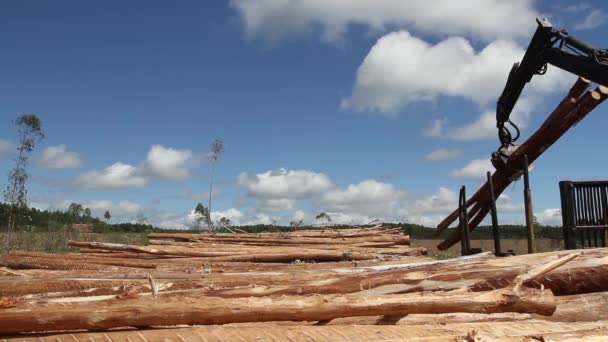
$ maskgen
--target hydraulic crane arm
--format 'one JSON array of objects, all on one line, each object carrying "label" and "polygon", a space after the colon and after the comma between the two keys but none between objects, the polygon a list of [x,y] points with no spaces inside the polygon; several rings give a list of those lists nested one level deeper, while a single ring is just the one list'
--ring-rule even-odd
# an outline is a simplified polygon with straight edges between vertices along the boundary
[{"label": "hydraulic crane arm", "polygon": [[[538,27],[527,49],[521,62],[514,64],[509,74],[506,85],[497,103],[496,117],[499,139],[502,147],[507,147],[520,136],[516,125],[509,120],[510,114],[526,84],[531,80],[534,75],[543,75],[547,69],[548,63],[599,84],[608,85],[608,49],[596,49],[588,44],[569,35],[567,31],[554,29],[548,19],[537,19]],[[510,131],[504,125],[508,122],[518,131],[514,138]]]}]

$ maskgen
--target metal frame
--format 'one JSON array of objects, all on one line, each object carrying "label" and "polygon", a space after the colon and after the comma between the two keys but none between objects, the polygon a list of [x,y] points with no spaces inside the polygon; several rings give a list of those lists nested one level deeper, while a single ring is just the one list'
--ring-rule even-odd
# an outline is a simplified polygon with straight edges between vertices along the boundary
[{"label": "metal frame", "polygon": [[600,247],[606,247],[608,242],[608,181],[562,181],[559,183],[561,200],[564,243],[565,249]]}]

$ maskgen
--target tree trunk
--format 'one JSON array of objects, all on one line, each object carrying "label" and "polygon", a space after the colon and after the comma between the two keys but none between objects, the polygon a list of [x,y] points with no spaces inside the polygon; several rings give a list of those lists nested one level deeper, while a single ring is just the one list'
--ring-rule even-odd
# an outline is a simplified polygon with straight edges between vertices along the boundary
[{"label": "tree trunk", "polygon": [[423,313],[471,312],[478,313],[509,312],[537,313],[543,315],[551,315],[555,310],[555,298],[549,290],[523,288],[518,291],[503,289],[477,293],[450,292],[422,293],[371,297],[356,295],[318,295],[310,296],[224,299],[215,297],[194,298],[190,297],[141,298],[82,303],[67,305],[65,303],[33,306],[21,306],[0,310],[0,332],[4,334],[31,331],[73,330],[80,329],[95,330],[128,326],[137,327],[160,325],[199,324],[220,324],[246,322],[291,321],[312,321],[327,320],[342,317]]}]

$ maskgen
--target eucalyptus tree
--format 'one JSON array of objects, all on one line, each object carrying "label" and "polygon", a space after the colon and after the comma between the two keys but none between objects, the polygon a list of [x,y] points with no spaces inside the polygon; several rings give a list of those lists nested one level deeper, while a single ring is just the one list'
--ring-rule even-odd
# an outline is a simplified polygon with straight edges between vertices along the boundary
[{"label": "eucalyptus tree", "polygon": [[27,189],[26,184],[29,177],[26,169],[29,163],[29,155],[34,149],[37,143],[44,139],[44,134],[41,127],[41,121],[34,113],[28,113],[19,116],[13,121],[17,128],[18,136],[17,156],[15,159],[15,165],[8,175],[8,182],[7,187],[4,192],[4,200],[9,205],[8,222],[6,229],[6,243],[8,244],[10,240],[10,235],[18,222],[19,213],[27,208]]},{"label": "eucalyptus tree", "polygon": [[109,210],[106,210],[103,216],[105,220],[109,223],[111,218],[111,214],[110,214]]},{"label": "eucalyptus tree", "polygon": [[[210,146],[211,150],[208,155],[207,158],[211,165],[211,171],[209,185],[209,197],[207,210],[209,211],[209,217],[211,212],[213,180],[216,166],[220,159],[220,157],[224,151],[224,142],[222,138],[217,138],[213,140]],[[210,229],[212,223],[209,218],[206,223]]]}]

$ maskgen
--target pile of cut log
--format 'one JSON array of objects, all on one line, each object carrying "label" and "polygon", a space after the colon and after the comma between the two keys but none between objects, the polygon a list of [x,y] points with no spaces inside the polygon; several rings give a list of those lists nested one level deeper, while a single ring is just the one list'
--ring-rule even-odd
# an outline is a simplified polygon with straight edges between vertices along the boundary
[{"label": "pile of cut log", "polygon": [[608,333],[608,249],[566,251],[498,258],[489,253],[444,260],[434,260],[423,255],[424,249],[409,246],[409,239],[400,229],[366,228],[312,230],[287,233],[183,234],[150,234],[149,246],[70,241],[70,245],[80,247],[80,253],[60,254],[14,251],[0,257],[0,334],[8,341],[348,341],[428,340],[439,341],[498,339],[518,341],[533,336],[554,340],[599,337]]}]

